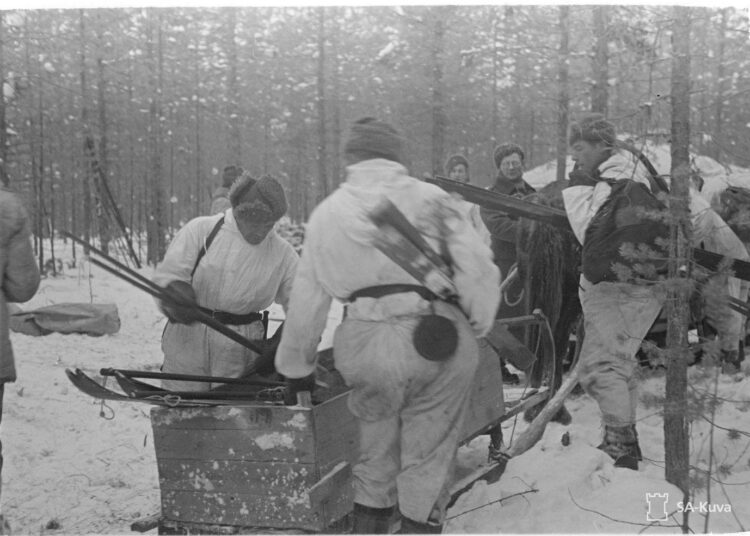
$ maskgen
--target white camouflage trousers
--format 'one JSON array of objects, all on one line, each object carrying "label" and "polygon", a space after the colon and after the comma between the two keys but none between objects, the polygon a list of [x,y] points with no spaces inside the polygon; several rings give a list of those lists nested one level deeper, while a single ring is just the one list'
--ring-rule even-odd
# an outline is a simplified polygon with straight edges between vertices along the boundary
[{"label": "white camouflage trousers", "polygon": [[601,282],[594,285],[581,275],[579,295],[583,311],[585,333],[580,355],[581,364],[580,383],[584,390],[597,401],[601,412],[603,425],[618,426],[634,424],[636,419],[637,389],[635,374],[637,363],[635,356],[643,340],[658,315],[664,301],[664,294],[653,287],[622,283]]},{"label": "white camouflage trousers", "polygon": [[398,505],[402,515],[419,522],[433,521],[443,523],[448,497],[447,490],[453,470],[465,412],[478,360],[478,350],[475,336],[465,318],[456,308],[442,302],[435,302],[437,312],[454,320],[459,333],[458,348],[454,356],[443,362],[428,361],[417,353],[412,343],[412,331],[418,320],[413,310],[407,314],[388,307],[387,297],[377,300],[361,299],[350,305],[346,318],[336,331],[334,341],[334,355],[336,366],[352,390],[348,405],[359,422],[360,456],[353,470],[354,502],[370,507],[383,508]]}]

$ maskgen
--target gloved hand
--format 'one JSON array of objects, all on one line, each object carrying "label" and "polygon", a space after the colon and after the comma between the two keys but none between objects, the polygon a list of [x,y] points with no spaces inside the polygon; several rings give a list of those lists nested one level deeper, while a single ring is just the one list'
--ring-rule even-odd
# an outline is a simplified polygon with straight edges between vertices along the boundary
[{"label": "gloved hand", "polygon": [[275,372],[275,357],[281,338],[283,327],[282,323],[271,338],[262,342],[263,350],[259,355],[255,363],[255,372],[262,375],[267,375]]},{"label": "gloved hand", "polygon": [[586,172],[578,168],[576,168],[569,174],[570,186],[595,186],[601,179],[598,169],[596,169],[591,173]]},{"label": "gloved hand", "polygon": [[174,323],[189,324],[193,324],[196,320],[194,312],[198,307],[195,292],[191,285],[184,281],[172,281],[165,287],[165,291],[171,300],[161,302],[161,308],[166,317]]},{"label": "gloved hand", "polygon": [[315,377],[314,373],[302,378],[287,378],[286,382],[285,405],[297,405],[297,392],[308,391],[312,394],[315,388]]}]

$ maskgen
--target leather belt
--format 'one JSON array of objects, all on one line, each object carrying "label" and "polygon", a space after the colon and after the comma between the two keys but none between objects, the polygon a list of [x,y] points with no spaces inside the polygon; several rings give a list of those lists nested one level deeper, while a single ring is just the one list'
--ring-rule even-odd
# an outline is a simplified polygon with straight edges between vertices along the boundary
[{"label": "leather belt", "polygon": [[420,295],[423,299],[430,301],[440,299],[437,295],[425,287],[411,284],[386,284],[362,288],[354,292],[349,296],[348,301],[352,302],[359,298],[367,297],[374,298],[379,298],[393,294],[411,292],[415,292]]},{"label": "leather belt", "polygon": [[263,314],[258,312],[254,312],[243,314],[237,314],[221,311],[211,310],[200,306],[201,311],[222,323],[226,325],[244,325],[263,320]]}]

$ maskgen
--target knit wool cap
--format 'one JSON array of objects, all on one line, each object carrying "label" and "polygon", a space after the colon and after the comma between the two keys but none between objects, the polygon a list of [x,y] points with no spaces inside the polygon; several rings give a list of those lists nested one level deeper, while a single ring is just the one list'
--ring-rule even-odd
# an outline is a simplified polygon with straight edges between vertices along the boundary
[{"label": "knit wool cap", "polygon": [[243,175],[230,187],[229,198],[235,216],[242,218],[246,221],[257,223],[263,223],[274,222],[280,219],[287,211],[286,197],[283,188],[277,180],[268,174],[257,181],[248,175]]},{"label": "knit wool cap", "polygon": [[523,163],[525,160],[525,154],[521,147],[514,143],[503,143],[505,144],[498,145],[494,151],[493,158],[496,169],[500,168],[502,160],[514,153],[519,155]]},{"label": "knit wool cap", "polygon": [[243,169],[238,166],[231,165],[225,167],[223,171],[222,178],[222,185],[227,188],[231,186],[237,178],[243,174]]},{"label": "knit wool cap", "polygon": [[455,154],[450,156],[446,162],[445,167],[445,173],[450,174],[453,169],[458,165],[463,164],[468,172],[469,166],[468,160],[462,155],[458,154]]},{"label": "knit wool cap", "polygon": [[603,143],[610,147],[614,146],[616,139],[615,127],[611,122],[607,121],[603,115],[598,113],[593,113],[585,116],[578,120],[571,123],[569,131],[569,145],[573,145],[577,141],[581,140],[591,143],[605,142]]},{"label": "knit wool cap", "polygon": [[354,162],[377,158],[382,158],[401,163],[403,159],[403,149],[400,135],[397,130],[387,123],[371,117],[366,117],[356,121],[351,128],[349,138],[344,147],[345,154]]}]

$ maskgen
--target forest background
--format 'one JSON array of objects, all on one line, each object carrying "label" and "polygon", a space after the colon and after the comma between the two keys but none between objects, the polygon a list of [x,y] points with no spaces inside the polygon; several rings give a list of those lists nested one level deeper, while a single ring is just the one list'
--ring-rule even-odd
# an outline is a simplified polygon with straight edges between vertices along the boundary
[{"label": "forest background", "polygon": [[[622,132],[661,142],[670,137],[673,7],[663,6],[487,6],[145,8],[0,10],[0,71],[4,97],[0,102],[0,170],[4,180],[23,196],[33,217],[38,250],[42,239],[63,228],[88,238],[99,237],[104,247],[125,228],[147,239],[147,261],[158,262],[173,231],[192,217],[205,214],[225,164],[239,164],[256,176],[269,172],[279,178],[287,190],[292,222],[304,222],[314,206],[343,180],[342,147],[348,124],[364,115],[375,115],[397,126],[406,139],[408,166],[412,174],[441,173],[446,156],[460,152],[469,158],[473,183],[487,186],[493,178],[492,150],[500,142],[513,141],[525,147],[527,168],[553,160],[564,161],[568,120],[587,110],[604,112]],[[713,157],[726,165],[750,166],[750,27],[747,8],[690,8],[690,150]]]}]

